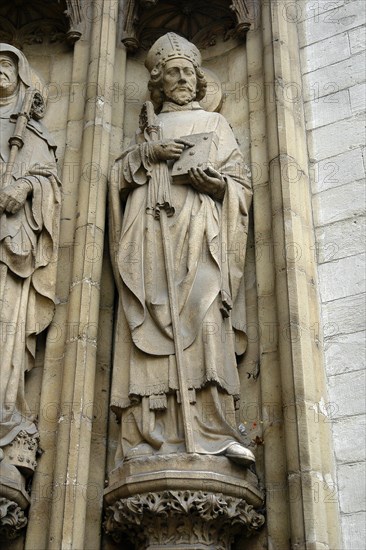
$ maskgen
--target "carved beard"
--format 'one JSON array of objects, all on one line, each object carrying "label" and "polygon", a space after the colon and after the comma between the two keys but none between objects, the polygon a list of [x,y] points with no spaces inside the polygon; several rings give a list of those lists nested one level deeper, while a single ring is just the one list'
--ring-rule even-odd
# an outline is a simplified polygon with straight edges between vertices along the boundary
[{"label": "carved beard", "polygon": [[166,99],[175,103],[179,105],[184,105],[189,103],[196,98],[196,90],[192,88],[189,84],[178,84],[169,90],[165,92]]}]

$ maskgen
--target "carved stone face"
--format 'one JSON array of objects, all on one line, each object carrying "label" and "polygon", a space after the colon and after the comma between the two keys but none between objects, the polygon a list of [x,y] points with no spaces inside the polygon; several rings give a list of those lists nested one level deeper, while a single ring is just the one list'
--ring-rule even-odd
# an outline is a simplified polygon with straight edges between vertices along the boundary
[{"label": "carved stone face", "polygon": [[16,89],[18,82],[18,69],[16,61],[10,56],[6,54],[0,54],[0,97],[7,97],[11,95]]},{"label": "carved stone face", "polygon": [[164,68],[163,77],[163,91],[167,99],[180,105],[186,104],[192,101],[196,96],[197,79],[195,70],[193,65],[189,60],[181,59],[172,59],[167,62]]}]

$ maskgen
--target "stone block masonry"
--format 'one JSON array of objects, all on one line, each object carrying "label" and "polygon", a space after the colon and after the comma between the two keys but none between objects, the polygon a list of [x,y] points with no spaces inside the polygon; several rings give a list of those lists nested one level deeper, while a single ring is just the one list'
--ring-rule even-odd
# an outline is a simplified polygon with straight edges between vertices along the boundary
[{"label": "stone block masonry", "polygon": [[316,233],[319,282],[323,327],[325,361],[328,381],[329,416],[332,422],[337,473],[337,494],[340,509],[344,550],[360,550],[365,547],[365,423],[365,379],[364,375],[365,343],[364,323],[365,315],[365,284],[364,247],[365,219],[364,215],[365,195],[365,155],[364,151],[365,135],[364,113],[365,105],[365,28],[366,2],[357,0],[329,2],[325,0],[299,2],[301,15],[298,19],[298,27],[303,78],[303,87],[313,201],[313,216]]}]

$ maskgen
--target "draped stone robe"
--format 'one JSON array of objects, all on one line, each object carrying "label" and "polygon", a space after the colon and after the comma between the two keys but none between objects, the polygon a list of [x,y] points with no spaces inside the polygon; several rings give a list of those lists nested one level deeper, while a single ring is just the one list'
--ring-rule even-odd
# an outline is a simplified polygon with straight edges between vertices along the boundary
[{"label": "draped stone robe", "polygon": [[[183,107],[167,102],[158,117],[163,139],[215,132],[219,139],[215,168],[224,176],[227,185],[223,202],[216,201],[207,194],[198,192],[189,183],[170,186],[175,213],[168,221],[174,261],[174,276],[179,304],[180,330],[184,351],[184,366],[190,391],[196,453],[221,453],[234,441],[241,441],[235,420],[234,402],[238,399],[240,391],[236,355],[244,353],[246,344],[245,327],[244,281],[243,276],[251,191],[245,165],[233,134],[227,122],[220,114],[206,112],[196,103]],[[119,301],[115,337],[112,394],[112,408],[121,420],[122,434],[119,458],[143,454],[185,451],[181,415],[176,395],[179,389],[160,224],[147,209],[149,179],[153,168],[143,134],[138,131],[135,144],[122,154],[112,170],[110,194],[112,227],[112,251]],[[231,316],[226,319],[222,314],[223,302],[232,302]],[[124,214],[119,222],[121,204]]]},{"label": "draped stone robe", "polygon": [[[30,183],[32,190],[23,206],[14,215],[4,211],[0,218],[0,370],[1,377],[0,392],[0,447],[6,446],[23,430],[30,434],[36,433],[37,429],[33,419],[35,411],[30,411],[26,402],[24,392],[24,380],[25,372],[31,369],[34,363],[36,348],[36,335],[43,331],[51,322],[54,311],[55,289],[61,195],[60,182],[57,176],[55,153],[56,147],[46,129],[41,123],[31,119],[27,125],[23,147],[19,151],[13,173],[13,181],[23,177]],[[10,136],[14,133],[15,119],[9,117],[9,108],[0,110],[1,139],[0,158],[0,171],[4,174],[10,150],[8,142]],[[19,113],[23,97],[19,95],[17,103],[10,112]]]}]

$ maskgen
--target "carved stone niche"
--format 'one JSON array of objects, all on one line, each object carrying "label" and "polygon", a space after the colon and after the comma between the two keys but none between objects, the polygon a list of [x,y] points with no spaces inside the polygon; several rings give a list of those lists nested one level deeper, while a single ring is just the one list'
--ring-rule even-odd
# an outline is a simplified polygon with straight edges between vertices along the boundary
[{"label": "carved stone niche", "polygon": [[117,541],[128,538],[138,549],[159,550],[187,549],[196,550],[229,550],[236,535],[249,536],[254,534],[264,525],[264,517],[259,511],[263,505],[263,496],[258,486],[258,480],[254,473],[230,462],[225,456],[175,454],[131,459],[111,472],[109,485],[105,492],[106,518],[104,524],[104,530]]},{"label": "carved stone niche", "polygon": [[26,0],[2,0],[0,8],[0,42],[9,43],[21,49],[26,45],[33,44],[54,43],[67,41],[71,46],[83,35],[86,19],[82,8],[86,5],[80,0],[34,0],[30,2]]},{"label": "carved stone niche", "polygon": [[161,36],[168,32],[175,32],[183,36],[195,44],[200,50],[215,44],[218,36],[223,36],[224,40],[234,37],[244,40],[253,20],[254,10],[254,0],[210,0],[126,0],[123,5],[121,41],[129,51],[135,51],[140,48],[147,49]]}]

